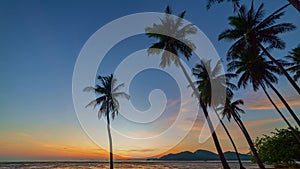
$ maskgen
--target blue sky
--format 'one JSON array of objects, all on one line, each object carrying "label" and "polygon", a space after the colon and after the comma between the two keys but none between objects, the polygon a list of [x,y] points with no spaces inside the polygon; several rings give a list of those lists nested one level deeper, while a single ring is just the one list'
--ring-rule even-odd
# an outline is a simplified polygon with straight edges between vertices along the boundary
[{"label": "blue sky", "polygon": [[[2,78],[0,86],[0,132],[5,140],[7,133],[26,133],[35,138],[41,138],[43,134],[47,133],[54,138],[57,136],[59,144],[63,144],[64,137],[62,133],[78,132],[81,138],[86,137],[82,132],[73,107],[72,98],[72,80],[74,65],[81,49],[90,36],[101,27],[113,20],[126,15],[141,12],[163,12],[167,4],[171,6],[175,14],[184,10],[188,11],[185,18],[200,28],[209,37],[222,59],[231,43],[223,41],[217,41],[217,35],[228,27],[227,17],[233,14],[232,4],[228,3],[213,6],[211,10],[205,10],[206,1],[188,0],[190,1],[169,0],[161,1],[157,0],[151,1],[142,0],[124,1],[73,1],[69,0],[63,1],[56,0],[28,1],[5,0],[0,2],[0,77]],[[99,72],[106,74],[112,73],[116,63],[132,52],[142,48],[146,48],[155,41],[140,35],[123,41],[109,52],[105,61],[99,68]],[[151,88],[156,87],[155,78],[148,79],[143,76],[137,76],[131,87],[132,102],[140,109],[146,109],[149,105],[145,99]],[[286,49],[281,51],[271,51],[276,58],[286,55],[288,51],[299,44],[300,29],[282,35],[282,37],[286,42]],[[244,120],[248,121],[261,119],[276,118],[277,116],[269,115],[273,110],[250,110],[249,115],[245,115]],[[299,98],[284,78],[280,78],[278,87],[285,97],[295,101]],[[291,22],[300,27],[299,13],[291,6],[287,8],[286,14],[280,21]],[[249,88],[238,92],[237,97],[252,101],[260,97],[262,93],[253,93]],[[277,9],[286,3],[286,1],[265,1],[266,14]],[[175,100],[176,96],[172,90],[177,88],[163,84],[161,88],[166,88],[169,97]],[[168,79],[166,75],[159,74],[169,85],[173,79]],[[294,107],[296,113],[300,110],[299,105]],[[154,70],[144,73],[157,74]],[[241,1],[249,5],[250,1]],[[261,1],[256,0],[256,7]],[[0,157],[7,158],[4,154]],[[72,137],[71,133],[66,135]],[[284,126],[279,123],[279,127]],[[13,147],[9,150],[14,151]]]}]

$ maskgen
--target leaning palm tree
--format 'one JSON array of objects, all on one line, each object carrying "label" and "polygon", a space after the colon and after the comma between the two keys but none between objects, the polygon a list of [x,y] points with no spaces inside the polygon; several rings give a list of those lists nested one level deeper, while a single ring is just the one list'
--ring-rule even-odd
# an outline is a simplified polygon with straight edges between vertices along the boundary
[{"label": "leaning palm tree", "polygon": [[230,121],[232,117],[241,130],[245,137],[248,143],[252,153],[256,161],[260,168],[265,168],[262,162],[259,157],[252,140],[248,132],[241,119],[240,118],[240,113],[245,113],[240,107],[239,109],[239,105],[243,105],[244,104],[243,100],[240,99],[233,102],[232,101],[233,95],[230,94],[227,99],[223,110],[222,115],[224,118],[226,116],[228,119]]},{"label": "leaning palm tree", "polygon": [[291,65],[287,70],[295,74],[293,75],[295,76],[293,76],[296,81],[300,78],[300,44],[299,46],[291,50],[293,51],[289,52],[289,55],[285,57],[291,61],[290,64]]},{"label": "leaning palm tree", "polygon": [[[276,73],[280,73],[280,72],[277,67],[272,64],[274,63],[270,61],[266,61],[260,54],[254,53],[251,47],[250,47],[238,53],[234,53],[239,56],[235,56],[235,60],[231,61],[228,65],[228,71],[230,72],[235,71],[234,73],[238,75],[240,75],[237,86],[246,88],[249,82],[250,83],[251,83],[254,91],[258,91],[259,87],[263,87],[266,85],[271,87],[274,91],[274,85],[273,87],[272,83],[276,83],[278,79],[277,78],[274,74]],[[246,138],[248,142],[254,156],[254,158],[257,154],[256,150],[254,148],[252,141]],[[249,137],[246,134],[245,137]],[[257,159],[255,161],[259,162]]]},{"label": "leaning palm tree", "polygon": [[[235,85],[229,82],[229,78],[234,77],[234,75],[232,74],[228,74],[224,75],[221,71],[221,61],[218,61],[214,68],[211,65],[211,60],[207,60],[209,61],[201,61],[201,63],[196,65],[192,70],[193,74],[197,79],[197,81],[195,82],[200,93],[200,96],[204,102],[206,106],[212,107],[212,104],[217,103],[217,104],[221,102],[221,100],[226,100],[226,98],[220,97],[214,97],[214,100],[212,100],[213,96],[212,95],[212,84],[216,84],[215,88],[219,89],[226,88],[227,88],[227,92],[233,94],[232,90],[230,89],[236,89]],[[216,114],[221,124],[230,140],[231,143],[235,151],[240,167],[240,169],[245,169],[241,161],[240,156],[237,149],[232,137],[227,128],[220,117],[219,116],[216,111],[214,111]],[[213,107],[216,107],[220,105],[218,105],[213,105]],[[218,96],[220,96],[218,92],[217,91]]]},{"label": "leaning palm tree", "polygon": [[[206,106],[212,106],[216,107],[223,102],[226,98],[226,96],[220,95],[219,91],[220,92],[225,91],[228,86],[231,89],[237,89],[237,88],[234,84],[229,81],[230,78],[236,77],[236,75],[234,74],[228,74],[230,73],[224,74],[222,71],[222,64],[220,60],[219,59],[213,68],[212,61],[213,60],[203,60],[198,64],[196,64],[196,65],[192,70],[193,75],[195,76],[197,80],[195,83],[200,93],[200,97],[204,102]],[[217,90],[213,92],[212,91],[212,90]]]},{"label": "leaning palm tree", "polygon": [[[165,18],[161,19],[161,24],[152,24],[154,26],[145,28],[146,34],[148,37],[160,40],[151,46],[147,49],[148,55],[158,54],[162,54],[160,66],[163,68],[170,65],[172,61],[175,65],[180,67],[193,90],[197,98],[207,120],[212,136],[216,148],[223,166],[223,168],[228,169],[230,168],[226,160],[221,147],[217,136],[213,128],[213,125],[211,121],[207,110],[203,101],[200,97],[199,91],[197,90],[190,77],[188,72],[187,72],[182,64],[178,55],[181,54],[188,59],[192,56],[192,52],[195,48],[195,46],[187,37],[187,35],[191,35],[196,33],[196,29],[193,24],[183,25],[183,18],[185,15],[185,11],[179,14],[177,20],[172,16],[172,12],[169,6],[167,6],[165,12],[166,13]],[[172,37],[166,35],[172,35]]]},{"label": "leaning palm tree", "polygon": [[[288,2],[294,6],[294,9],[295,7],[298,11],[299,13],[300,11],[300,1],[298,0],[288,0]],[[213,4],[217,2],[218,3],[224,2],[226,0],[208,0],[207,4],[206,8],[207,7],[208,10],[211,6]],[[234,11],[237,11],[235,10],[239,7],[240,1],[241,0],[227,0],[227,2],[232,2],[234,6]]]},{"label": "leaning palm tree", "polygon": [[300,1],[298,0],[288,0],[288,2],[294,6],[298,11],[299,13],[300,11]]},{"label": "leaning palm tree", "polygon": [[[216,3],[220,3],[226,1],[224,0],[208,0],[206,7],[208,9],[210,9],[213,4]],[[240,0],[227,0],[227,2],[231,2],[232,3],[234,7],[234,11],[236,11],[240,6]]]},{"label": "leaning palm tree", "polygon": [[[299,126],[298,120],[299,121],[298,117],[296,115],[288,104],[283,97],[279,92],[272,84],[279,82],[275,74],[282,73],[278,69],[278,67],[274,65],[274,63],[265,59],[262,55],[257,53],[253,53],[253,51],[250,46],[249,48],[244,50],[239,53],[234,53],[238,56],[235,56],[236,59],[228,63],[228,71],[233,72],[238,75],[240,75],[237,86],[246,88],[250,82],[254,91],[257,91],[261,87],[270,101],[283,119],[285,119],[284,115],[279,111],[276,108],[272,102],[266,89],[266,86],[271,88],[277,95],[288,110]],[[287,124],[289,127],[290,125],[288,122]]]},{"label": "leaning palm tree", "polygon": [[[228,55],[227,59],[229,60],[234,59],[234,53],[244,49],[251,44],[253,50],[259,50],[263,51],[264,55],[268,57],[271,61],[275,63],[279,69],[285,76],[298,93],[300,94],[300,88],[280,63],[269,53],[268,49],[274,49],[272,48],[281,49],[285,49],[285,43],[278,35],[295,29],[295,26],[291,23],[282,23],[276,24],[276,21],[281,18],[284,14],[283,9],[289,5],[286,5],[274,12],[270,15],[264,19],[264,9],[263,11],[264,4],[262,3],[256,11],[252,2],[251,8],[247,11],[244,5],[240,8],[237,16],[233,16],[229,17],[229,23],[232,27],[231,29],[227,29],[219,35],[219,40],[223,39],[230,40],[236,40],[234,44],[229,48],[227,55]],[[268,46],[267,49],[264,45]]]},{"label": "leaning palm tree", "polygon": [[124,86],[124,83],[117,85],[116,84],[117,80],[113,77],[113,74],[112,74],[108,76],[98,76],[98,78],[101,82],[101,84],[94,87],[87,87],[83,90],[88,92],[91,91],[95,92],[97,94],[97,98],[96,99],[91,101],[86,107],[92,106],[94,109],[98,104],[99,106],[98,116],[99,120],[102,116],[102,115],[106,116],[107,124],[107,128],[109,140],[110,156],[110,169],[113,169],[113,155],[112,142],[112,138],[110,128],[110,115],[112,119],[113,120],[118,113],[119,107],[119,103],[117,99],[119,97],[124,97],[129,100],[129,95],[124,92],[119,92],[119,89]]}]

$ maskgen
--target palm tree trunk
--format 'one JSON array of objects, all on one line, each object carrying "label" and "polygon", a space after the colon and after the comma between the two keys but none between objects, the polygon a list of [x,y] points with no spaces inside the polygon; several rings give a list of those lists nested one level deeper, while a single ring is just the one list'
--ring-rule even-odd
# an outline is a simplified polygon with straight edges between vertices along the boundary
[{"label": "palm tree trunk", "polygon": [[300,1],[298,0],[288,0],[288,2],[294,6],[298,11],[299,13],[300,11]]},{"label": "palm tree trunk", "polygon": [[283,114],[276,105],[271,98],[266,89],[264,85],[262,83],[259,85],[261,85],[263,89],[269,100],[275,108],[280,115],[284,120],[288,126],[292,131],[293,134],[296,139],[297,139],[298,143],[300,143],[300,139],[298,135],[295,130],[288,121]]},{"label": "palm tree trunk", "polygon": [[112,142],[112,138],[110,129],[110,125],[109,112],[109,108],[107,108],[107,115],[106,113],[107,119],[107,128],[109,139],[110,156],[110,169],[113,169],[113,155]]},{"label": "palm tree trunk", "polygon": [[289,112],[297,123],[299,127],[300,125],[300,121],[296,115],[288,104],[283,97],[273,85],[268,81],[265,82],[272,88],[272,89],[280,99],[285,106],[288,110]]},{"label": "palm tree trunk", "polygon": [[272,57],[268,51],[264,48],[262,44],[258,42],[257,45],[258,43],[258,45],[268,57],[271,61],[277,65],[280,70],[286,77],[291,84],[296,90],[298,93],[299,95],[300,93],[300,88],[292,78],[283,67],[276,59]]},{"label": "palm tree trunk", "polygon": [[180,60],[179,59],[178,63],[184,74],[189,83],[193,90],[196,95],[196,96],[199,101],[200,106],[201,106],[209,126],[212,136],[214,143],[221,161],[224,169],[230,169],[230,168],[227,161],[226,160],[223,152],[221,147],[217,136],[214,130],[213,125],[209,117],[209,115],[205,105],[203,101],[200,96],[199,92],[194,85],[194,84],[190,78],[189,75],[182,64]]},{"label": "palm tree trunk", "polygon": [[240,157],[240,156],[237,149],[235,144],[227,128],[220,117],[219,117],[218,113],[217,116],[220,121],[220,122],[224,129],[231,142],[232,145],[235,151],[236,155],[237,156],[240,167],[240,169],[245,169],[247,168],[243,167]]},{"label": "palm tree trunk", "polygon": [[233,115],[234,119],[240,128],[244,135],[248,143],[252,153],[260,169],[265,169],[264,165],[259,157],[259,156],[250,136],[248,132],[240,118],[238,117],[234,114]]}]

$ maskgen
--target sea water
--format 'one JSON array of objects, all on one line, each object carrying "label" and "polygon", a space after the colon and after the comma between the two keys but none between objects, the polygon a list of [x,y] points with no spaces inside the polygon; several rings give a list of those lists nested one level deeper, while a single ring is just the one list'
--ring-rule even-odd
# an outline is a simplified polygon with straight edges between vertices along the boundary
[{"label": "sea water", "polygon": [[[198,162],[200,161],[167,161],[118,161],[114,163],[114,168],[117,169],[175,169],[218,169],[222,168],[222,164],[220,162],[212,161],[204,161]],[[33,169],[47,169],[51,168],[58,169],[72,169],[76,168],[77,169],[109,169],[109,163],[107,162],[83,161],[85,162],[69,162],[71,161],[63,162],[62,161],[56,162],[51,162],[0,162],[0,168],[7,168],[12,169],[16,168]],[[243,162],[243,166],[247,168],[258,168],[257,164],[254,164],[249,161]],[[239,168],[239,162],[229,162],[230,168]]]}]

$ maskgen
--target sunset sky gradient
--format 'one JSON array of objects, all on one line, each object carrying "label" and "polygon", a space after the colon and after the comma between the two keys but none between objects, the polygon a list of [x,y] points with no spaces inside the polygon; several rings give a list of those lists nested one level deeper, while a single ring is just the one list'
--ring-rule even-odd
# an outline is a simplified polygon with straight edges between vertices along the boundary
[{"label": "sunset sky gradient", "polygon": [[[106,1],[85,1],[33,0],[29,1],[7,0],[0,2],[0,72],[1,81],[0,88],[0,161],[27,160],[74,160],[107,159],[108,153],[93,142],[82,129],[75,113],[72,100],[72,80],[74,65],[81,49],[90,36],[100,28],[111,21],[126,15],[141,12],[163,12],[166,6],[170,5],[175,14],[185,10],[187,11],[185,19],[193,23],[203,31],[214,45],[221,58],[225,61],[225,54],[231,43],[217,40],[218,35],[228,27],[227,17],[233,15],[233,4],[227,3],[212,6],[211,10],[206,10],[206,0],[201,1],[195,0],[184,1],[174,0],[156,0],[148,1],[144,0]],[[236,91],[236,98],[241,98],[245,101],[244,109],[246,113],[241,116],[252,138],[268,134],[276,128],[285,128],[286,125],[261,91],[255,92],[250,87]],[[168,105],[170,109],[164,120],[172,120],[177,115],[171,112],[177,109],[178,93],[174,92],[177,88],[167,76],[159,72],[151,71],[137,77],[130,87],[132,102],[138,109],[145,110],[149,107],[148,92],[158,87],[164,89],[169,100]],[[99,73],[105,75],[112,73],[115,67],[121,60],[134,51],[149,47],[154,41],[143,35],[141,35],[124,40],[107,54],[104,64],[99,66]],[[277,58],[282,58],[293,48],[299,44],[300,26],[299,13],[290,5],[286,10],[286,15],[279,21],[295,23],[297,30],[286,33],[281,37],[286,43],[286,48],[281,51],[275,50],[271,53]],[[210,138],[203,144],[198,143],[199,133],[203,124],[198,121],[187,136],[181,143],[163,154],[171,153],[188,150],[204,149],[216,152],[213,142]],[[284,96],[299,117],[300,108],[300,98],[284,77],[279,77],[279,83],[275,86]],[[234,123],[226,121],[241,153],[248,153],[249,149],[243,136]],[[137,149],[123,150],[127,156],[114,156],[118,158],[138,158],[146,153],[153,154],[156,150],[146,146]],[[266,14],[270,13],[284,5],[288,1],[278,1],[256,0],[254,6],[258,6],[261,2],[265,3]],[[232,147],[222,128],[218,126],[217,132],[224,151],[233,151]],[[132,132],[148,134],[154,131],[164,129],[165,122],[153,129],[145,131],[138,128],[132,128]],[[292,124],[296,125],[280,101],[275,99],[278,105]],[[189,63],[190,67],[195,65],[193,56]],[[114,144],[118,145],[123,140],[114,140]],[[117,126],[118,121],[114,121],[111,126]],[[249,6],[250,1],[241,0]],[[129,126],[123,126],[125,130],[129,130]],[[160,79],[165,79],[159,83],[156,82]],[[158,149],[160,145],[152,145]],[[107,133],[101,133],[106,138]],[[192,111],[187,107],[186,112]],[[180,130],[185,130],[183,125]],[[91,114],[96,118],[97,114]],[[270,94],[275,97],[275,93]]]}]

